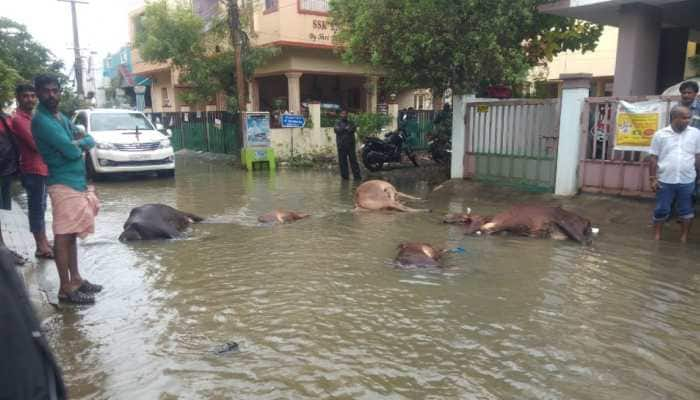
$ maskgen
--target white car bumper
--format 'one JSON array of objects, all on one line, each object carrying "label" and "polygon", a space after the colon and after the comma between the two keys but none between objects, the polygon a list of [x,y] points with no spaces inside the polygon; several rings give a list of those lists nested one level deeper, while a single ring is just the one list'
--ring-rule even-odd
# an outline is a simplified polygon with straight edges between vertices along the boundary
[{"label": "white car bumper", "polygon": [[111,173],[134,172],[165,170],[175,170],[174,152],[172,147],[146,151],[125,151],[115,150],[93,149],[89,152],[95,172],[100,173]]}]

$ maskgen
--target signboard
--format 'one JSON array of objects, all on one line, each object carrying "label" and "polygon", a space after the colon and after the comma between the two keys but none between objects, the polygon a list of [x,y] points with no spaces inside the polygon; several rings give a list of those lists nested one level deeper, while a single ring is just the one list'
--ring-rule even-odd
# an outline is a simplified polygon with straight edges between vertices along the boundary
[{"label": "signboard", "polygon": [[652,100],[634,103],[629,103],[621,100],[618,104],[615,122],[615,150],[630,151],[648,151],[654,134],[658,130],[662,128],[665,121],[667,103],[656,100]]},{"label": "signboard", "polygon": [[245,112],[244,137],[245,142],[243,146],[252,147],[270,147],[270,116],[269,112]]},{"label": "signboard", "polygon": [[281,126],[284,128],[303,128],[305,124],[305,118],[301,115],[285,114],[281,114]]}]

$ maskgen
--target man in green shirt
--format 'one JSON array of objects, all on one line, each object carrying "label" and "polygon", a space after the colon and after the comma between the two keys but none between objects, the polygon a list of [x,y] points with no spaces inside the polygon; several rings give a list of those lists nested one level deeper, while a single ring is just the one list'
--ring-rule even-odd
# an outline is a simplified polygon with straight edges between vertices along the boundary
[{"label": "man in green shirt", "polygon": [[87,185],[83,152],[94,146],[96,142],[88,135],[78,134],[68,119],[58,111],[61,88],[56,77],[49,75],[41,75],[35,78],[35,87],[40,103],[32,120],[31,130],[38,149],[48,167],[48,190],[52,205],[54,244],[54,255],[60,280],[59,301],[77,304],[94,304],[94,294],[102,290],[102,286],[92,283],[81,277],[78,268],[76,240],[78,236],[83,238],[94,231],[94,219],[99,208],[99,202],[92,187]]}]

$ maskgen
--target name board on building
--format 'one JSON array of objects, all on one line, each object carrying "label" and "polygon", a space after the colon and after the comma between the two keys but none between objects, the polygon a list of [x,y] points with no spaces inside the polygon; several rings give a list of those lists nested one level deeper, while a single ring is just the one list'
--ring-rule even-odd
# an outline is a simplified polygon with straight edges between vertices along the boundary
[{"label": "name board on building", "polygon": [[336,26],[331,23],[326,19],[312,19],[312,30],[309,34],[309,39],[315,42],[332,42],[333,36],[338,30]]},{"label": "name board on building", "polygon": [[247,147],[269,147],[271,143],[270,140],[270,116],[269,112],[246,112],[245,116],[244,133],[243,137],[245,141],[244,146]]},{"label": "name board on building", "polygon": [[305,120],[304,116],[300,115],[286,114],[282,114],[281,119],[281,126],[284,128],[303,128],[305,124]]}]

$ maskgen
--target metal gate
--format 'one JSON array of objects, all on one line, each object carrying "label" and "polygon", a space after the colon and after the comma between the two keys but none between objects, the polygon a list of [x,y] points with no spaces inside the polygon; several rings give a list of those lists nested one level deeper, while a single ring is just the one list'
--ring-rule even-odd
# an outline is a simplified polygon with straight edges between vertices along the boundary
[{"label": "metal gate", "polygon": [[467,102],[465,118],[465,139],[464,176],[501,185],[513,186],[530,191],[553,191],[555,183],[559,126],[559,99],[511,99],[507,100]]},{"label": "metal gate", "polygon": [[654,197],[654,193],[649,185],[648,174],[648,161],[645,153],[637,151],[622,151],[614,149],[615,141],[615,123],[618,104],[620,100],[631,102],[654,100],[665,103],[665,109],[669,110],[673,103],[681,98],[678,96],[636,96],[632,97],[592,97],[586,99],[583,110],[581,132],[583,136],[579,172],[579,181],[583,192],[602,193],[636,197]]}]

